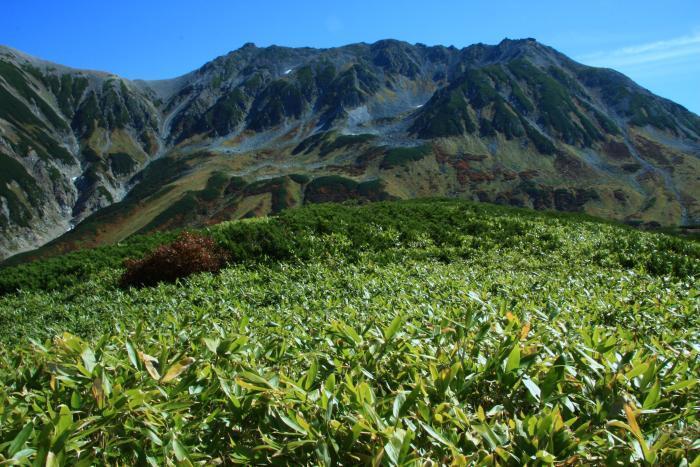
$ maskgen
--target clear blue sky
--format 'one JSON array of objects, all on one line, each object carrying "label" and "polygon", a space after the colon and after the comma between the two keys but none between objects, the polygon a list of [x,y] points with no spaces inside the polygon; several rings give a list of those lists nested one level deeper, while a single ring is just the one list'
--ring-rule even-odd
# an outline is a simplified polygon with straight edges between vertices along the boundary
[{"label": "clear blue sky", "polygon": [[261,46],[272,45],[330,47],[355,42],[371,42],[384,38],[461,47],[477,42],[496,43],[505,38],[533,37],[584,63],[618,69],[655,93],[674,100],[700,114],[700,0],[528,0],[479,0],[326,1],[152,0],[93,1],[81,0],[2,0],[0,22],[0,43],[46,59],[76,67],[110,71],[129,78],[157,79],[180,75],[249,41]]}]

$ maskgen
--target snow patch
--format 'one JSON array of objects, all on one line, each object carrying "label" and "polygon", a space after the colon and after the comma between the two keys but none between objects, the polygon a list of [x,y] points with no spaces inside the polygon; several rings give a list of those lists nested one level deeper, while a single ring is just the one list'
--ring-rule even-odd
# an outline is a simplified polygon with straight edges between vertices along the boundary
[{"label": "snow patch", "polygon": [[289,69],[285,71],[284,74],[285,75],[287,75],[291,73],[292,71],[292,69]]}]

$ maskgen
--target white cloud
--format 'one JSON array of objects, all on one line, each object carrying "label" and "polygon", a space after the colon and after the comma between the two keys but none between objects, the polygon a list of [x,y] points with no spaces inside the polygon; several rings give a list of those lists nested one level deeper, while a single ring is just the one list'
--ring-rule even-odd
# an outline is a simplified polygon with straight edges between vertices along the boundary
[{"label": "white cloud", "polygon": [[672,60],[700,60],[700,31],[693,34],[665,40],[621,48],[616,50],[599,52],[583,55],[576,58],[586,65],[620,68],[665,62]]}]

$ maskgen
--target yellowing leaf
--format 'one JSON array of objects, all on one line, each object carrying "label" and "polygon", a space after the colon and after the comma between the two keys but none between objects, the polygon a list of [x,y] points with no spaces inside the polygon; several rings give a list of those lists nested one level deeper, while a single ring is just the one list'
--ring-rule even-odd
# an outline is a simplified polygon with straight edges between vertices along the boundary
[{"label": "yellowing leaf", "polygon": [[642,438],[642,433],[637,422],[636,417],[634,413],[634,409],[628,404],[625,404],[624,410],[631,430],[634,435],[638,438]]},{"label": "yellowing leaf", "polygon": [[160,380],[160,374],[152,363],[158,363],[158,360],[154,357],[153,357],[140,351],[138,353],[140,359],[146,368],[147,371],[152,378],[156,380]]},{"label": "yellowing leaf", "polygon": [[190,367],[195,361],[195,359],[191,357],[185,357],[171,366],[161,380],[161,383],[167,383],[174,380]]},{"label": "yellowing leaf", "polygon": [[529,333],[531,328],[531,325],[528,321],[522,328],[520,334],[520,338],[521,340],[525,340],[527,337]]},{"label": "yellowing leaf", "polygon": [[103,388],[102,379],[98,377],[93,382],[92,389],[92,393],[94,398],[97,403],[98,407],[100,408],[104,407],[104,392]]}]

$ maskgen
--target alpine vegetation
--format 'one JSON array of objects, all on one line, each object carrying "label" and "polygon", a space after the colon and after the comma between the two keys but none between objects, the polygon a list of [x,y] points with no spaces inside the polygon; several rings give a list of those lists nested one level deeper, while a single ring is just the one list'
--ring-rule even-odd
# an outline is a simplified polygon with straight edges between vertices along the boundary
[{"label": "alpine vegetation", "polygon": [[[174,232],[135,236],[120,243],[0,269],[0,463],[11,465],[205,465],[218,464],[351,465],[699,465],[700,347],[700,244],[691,239],[644,231],[578,214],[547,213],[463,201],[434,199],[357,204],[322,204],[284,211],[274,217],[226,222],[182,234]],[[392,164],[418,155],[414,151],[392,157]]]}]

